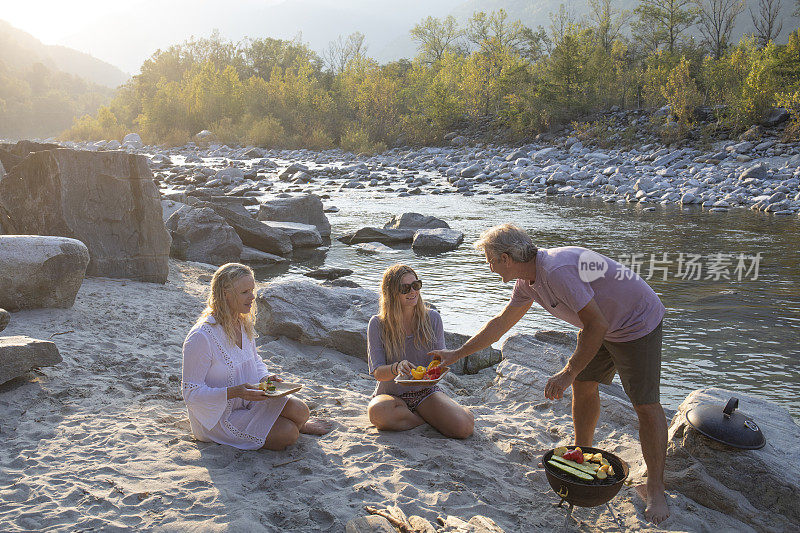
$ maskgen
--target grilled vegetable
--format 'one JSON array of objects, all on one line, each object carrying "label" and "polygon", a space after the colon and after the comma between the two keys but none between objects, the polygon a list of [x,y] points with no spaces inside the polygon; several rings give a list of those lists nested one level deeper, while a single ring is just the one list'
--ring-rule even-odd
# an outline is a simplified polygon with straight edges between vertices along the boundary
[{"label": "grilled vegetable", "polygon": [[592,481],[593,477],[591,474],[588,474],[572,467],[554,460],[549,460],[548,464],[559,470],[574,476],[580,479],[587,481]]},{"label": "grilled vegetable", "polygon": [[580,471],[590,475],[594,475],[595,471],[591,466],[577,463],[563,457],[554,456],[550,459],[552,460],[569,467]]}]

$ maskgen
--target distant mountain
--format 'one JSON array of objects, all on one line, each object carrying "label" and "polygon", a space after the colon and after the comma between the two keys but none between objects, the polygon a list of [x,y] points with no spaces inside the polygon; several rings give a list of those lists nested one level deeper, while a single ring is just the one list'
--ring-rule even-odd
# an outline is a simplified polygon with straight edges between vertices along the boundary
[{"label": "distant mountain", "polygon": [[62,46],[45,45],[31,35],[12,26],[7,22],[0,20],[0,61],[13,68],[20,69],[28,68],[33,64],[38,62],[53,70],[60,71],[77,76],[95,84],[107,87],[114,88],[126,82],[130,76],[118,68],[106,62],[102,61],[82,52]]}]

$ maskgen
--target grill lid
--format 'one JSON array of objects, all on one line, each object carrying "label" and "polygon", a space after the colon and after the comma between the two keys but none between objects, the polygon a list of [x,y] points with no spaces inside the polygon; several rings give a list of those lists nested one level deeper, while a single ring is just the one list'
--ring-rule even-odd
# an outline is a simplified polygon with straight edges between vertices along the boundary
[{"label": "grill lid", "polygon": [[748,417],[737,411],[738,405],[738,398],[731,398],[723,409],[717,404],[700,404],[686,412],[687,422],[698,431],[709,438],[740,449],[759,449],[765,446],[766,440],[759,426]]}]

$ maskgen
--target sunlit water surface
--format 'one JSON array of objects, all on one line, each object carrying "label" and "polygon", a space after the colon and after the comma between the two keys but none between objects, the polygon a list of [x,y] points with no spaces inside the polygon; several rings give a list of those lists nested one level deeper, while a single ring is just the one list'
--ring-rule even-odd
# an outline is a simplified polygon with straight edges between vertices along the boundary
[{"label": "sunlit water surface", "polygon": [[[800,222],[796,217],[773,217],[740,209],[721,214],[675,206],[658,206],[655,212],[644,212],[641,205],[603,203],[596,199],[535,198],[519,194],[465,197],[456,195],[398,197],[393,194],[364,190],[337,191],[325,204],[339,207],[339,213],[329,213],[333,239],[328,252],[315,252],[287,267],[258,270],[258,277],[263,280],[298,276],[312,268],[324,266],[352,268],[355,272],[350,278],[377,293],[383,270],[397,261],[411,265],[424,281],[423,296],[441,310],[445,328],[470,335],[507,304],[513,284],[505,284],[489,270],[482,255],[470,246],[484,229],[499,222],[513,222],[525,229],[541,248],[581,244],[616,259],[644,253],[641,274],[648,277],[651,253],[660,261],[666,252],[668,272],[666,282],[660,270],[648,281],[667,307],[664,323],[662,395],[664,406],[675,410],[691,390],[714,386],[753,394],[781,404],[800,421],[800,347],[800,267],[798,261]],[[335,237],[364,226],[381,226],[393,216],[411,211],[438,216],[465,234],[465,243],[455,251],[431,256],[417,255],[407,245],[390,254],[365,254],[337,241]],[[738,260],[734,257],[727,270],[731,279],[707,279],[708,255],[715,254],[761,254],[757,280],[752,271],[739,282],[735,271]],[[531,333],[540,329],[575,329],[535,305],[510,332]],[[678,253],[703,255],[701,280],[684,280],[678,276]]]}]

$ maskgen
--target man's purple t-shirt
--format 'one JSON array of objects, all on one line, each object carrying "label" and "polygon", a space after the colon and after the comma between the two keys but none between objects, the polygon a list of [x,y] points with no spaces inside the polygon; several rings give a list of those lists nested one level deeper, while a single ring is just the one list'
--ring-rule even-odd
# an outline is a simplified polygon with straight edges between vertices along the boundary
[{"label": "man's purple t-shirt", "polygon": [[517,279],[509,305],[516,307],[526,305],[535,301],[551,314],[579,328],[584,327],[577,313],[593,298],[610,325],[604,339],[613,342],[625,342],[639,339],[654,330],[663,319],[665,308],[656,294],[644,280],[622,264],[585,248],[571,246],[538,250],[536,261],[536,278],[532,285],[529,280]]}]

